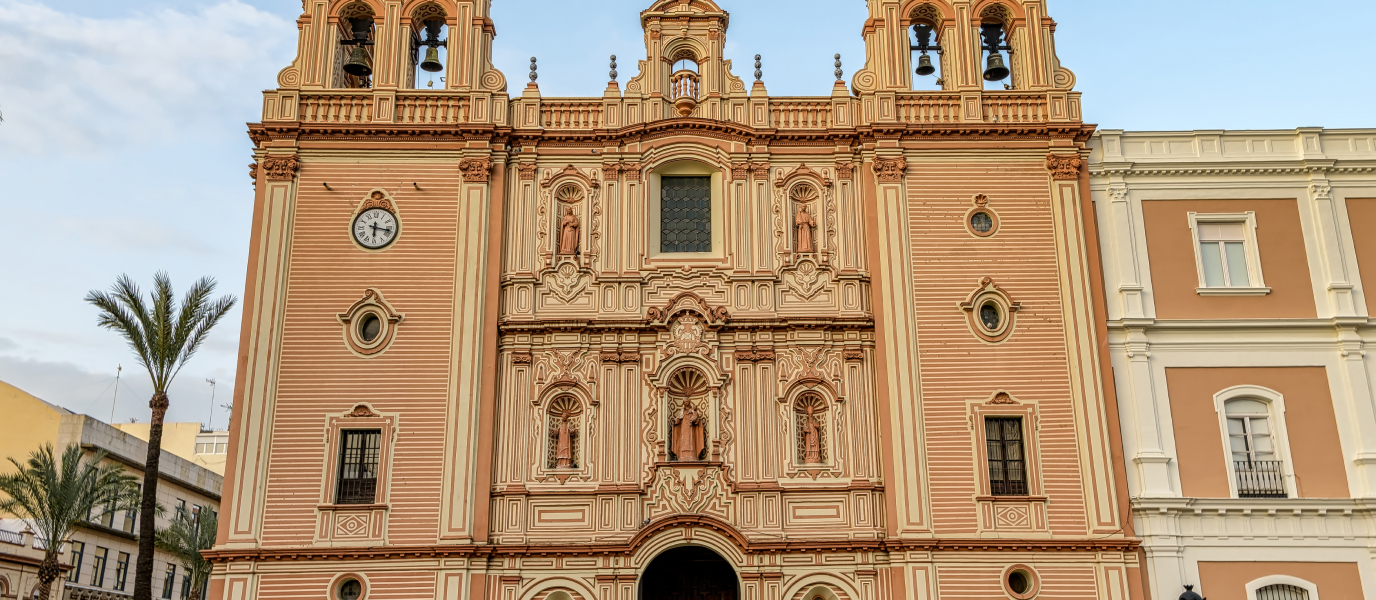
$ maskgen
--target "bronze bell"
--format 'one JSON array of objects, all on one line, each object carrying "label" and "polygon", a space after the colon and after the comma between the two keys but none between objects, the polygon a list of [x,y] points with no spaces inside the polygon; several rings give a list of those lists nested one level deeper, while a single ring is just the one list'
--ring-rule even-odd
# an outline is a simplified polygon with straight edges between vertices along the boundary
[{"label": "bronze bell", "polygon": [[920,76],[927,76],[933,74],[936,70],[929,56],[925,53],[920,55],[916,74]]},{"label": "bronze bell", "polygon": [[1002,55],[998,52],[990,52],[987,62],[987,67],[982,77],[987,81],[999,81],[1008,77],[1010,73],[1009,69],[1005,65]]},{"label": "bronze bell", "polygon": [[440,62],[438,48],[434,46],[428,47],[424,61],[420,65],[421,69],[428,72],[439,72],[443,70],[443,66]]},{"label": "bronze bell", "polygon": [[372,72],[367,53],[362,45],[355,45],[352,50],[349,58],[343,66],[343,70],[348,74],[359,77],[368,77]]}]

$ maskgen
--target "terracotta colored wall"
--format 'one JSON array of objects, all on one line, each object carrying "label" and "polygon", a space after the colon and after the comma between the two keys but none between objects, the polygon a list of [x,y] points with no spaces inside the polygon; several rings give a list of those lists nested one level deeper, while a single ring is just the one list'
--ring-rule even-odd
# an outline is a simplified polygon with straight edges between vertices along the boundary
[{"label": "terracotta colored wall", "polygon": [[[1054,498],[1048,507],[1048,525],[1053,532],[1084,532],[1085,522],[1083,485],[1066,359],[1066,335],[1061,303],[1052,214],[1044,161],[909,163],[907,188],[916,316],[933,524],[943,533],[970,533],[979,527],[970,497],[977,495],[977,476],[985,466],[974,464],[967,401],[988,397],[1001,388],[1022,401],[1038,403],[1040,418],[1038,463],[1045,494]],[[970,331],[964,312],[956,309],[987,275],[1021,305],[1010,339],[994,346],[983,342]],[[992,237],[978,238],[967,232],[964,219],[976,194],[987,194],[999,220],[999,230]]]},{"label": "terracotta colored wall", "polygon": [[1213,397],[1219,391],[1237,385],[1254,385],[1266,387],[1282,394],[1286,405],[1285,416],[1299,497],[1312,498],[1344,498],[1350,496],[1326,372],[1323,367],[1253,368],[1170,368],[1166,370],[1177,456],[1184,495],[1188,497],[1230,497],[1223,443]]},{"label": "terracotta colored wall", "polygon": [[[449,372],[458,213],[458,170],[451,164],[422,164],[403,167],[340,163],[303,166],[297,198],[290,259],[289,296],[284,316],[279,386],[277,390],[262,540],[267,545],[310,544],[315,530],[316,508],[324,480],[325,442],[322,435],[328,415],[337,415],[366,400],[380,413],[402,412],[392,453],[388,536],[393,544],[435,543],[439,510]],[[405,315],[392,346],[382,355],[363,360],[348,352],[336,314],[345,312],[370,286],[378,289],[397,311]],[[374,186],[386,187],[397,203],[402,231],[395,245],[380,253],[361,252],[353,245],[348,232],[354,209]]]},{"label": "terracotta colored wall", "polygon": [[[1301,318],[1315,318],[1316,312],[1297,203],[1294,199],[1268,200],[1151,200],[1142,203],[1157,318],[1170,319]],[[1187,213],[1232,213],[1254,211],[1257,219],[1257,235],[1264,281],[1273,291],[1265,296],[1201,296],[1195,291],[1199,284],[1194,252],[1194,242],[1189,226]]]},{"label": "terracotta colored wall", "polygon": [[1360,271],[1365,288],[1365,301],[1369,315],[1376,315],[1376,236],[1371,235],[1370,228],[1376,221],[1376,199],[1347,199],[1348,219],[1353,231],[1353,239]]},{"label": "terracotta colored wall", "polygon": [[1211,600],[1251,600],[1246,594],[1246,584],[1259,578],[1272,575],[1285,575],[1302,579],[1317,585],[1319,597],[1325,600],[1363,600],[1363,596],[1359,572],[1357,563],[1249,562],[1199,562],[1200,584],[1197,592]]}]

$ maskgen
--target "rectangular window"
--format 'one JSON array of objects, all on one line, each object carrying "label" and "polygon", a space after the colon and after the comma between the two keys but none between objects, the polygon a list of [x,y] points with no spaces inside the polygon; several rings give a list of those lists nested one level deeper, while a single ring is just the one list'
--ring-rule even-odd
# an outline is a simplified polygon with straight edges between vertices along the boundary
[{"label": "rectangular window", "polygon": [[104,579],[106,563],[108,556],[108,549],[103,547],[97,547],[93,553],[93,559],[90,585],[94,587],[102,587]]},{"label": "rectangular window", "polygon": [[1028,489],[1022,427],[1022,419],[1018,417],[985,417],[985,423],[990,489],[991,494],[997,496],[1024,496],[1028,494]]},{"label": "rectangular window", "polygon": [[133,533],[137,516],[137,509],[130,509],[125,511],[123,517],[123,521],[121,529],[127,533]]},{"label": "rectangular window", "polygon": [[184,600],[189,597],[190,587],[190,582],[189,575],[182,575],[180,598]]},{"label": "rectangular window", "polygon": [[178,499],[176,503],[175,510],[175,515],[179,517],[185,514],[187,509],[186,502],[184,499]]},{"label": "rectangular window", "polygon": [[71,550],[71,559],[70,564],[73,568],[69,571],[67,580],[74,583],[78,582],[84,555],[84,543],[77,541],[70,542]]},{"label": "rectangular window", "polygon": [[113,528],[115,517],[114,504],[110,503],[102,510],[98,521],[100,525],[109,528]]},{"label": "rectangular window", "polygon": [[1249,266],[1247,254],[1246,222],[1199,222],[1197,226],[1200,249],[1200,258],[1206,287],[1249,287],[1253,285],[1249,276]]},{"label": "rectangular window", "polygon": [[124,591],[128,571],[130,555],[125,552],[119,552],[117,560],[114,585],[113,589],[120,591]]},{"label": "rectangular window", "polygon": [[661,177],[661,208],[660,212],[661,228],[661,253],[704,253],[712,251],[711,213],[711,176],[669,176]]},{"label": "rectangular window", "polygon": [[167,566],[165,578],[161,597],[165,600],[170,600],[173,594],[176,577],[177,568],[175,564],[168,564]]},{"label": "rectangular window", "polygon": [[340,465],[336,498],[336,504],[369,504],[375,502],[380,452],[381,430],[343,430],[340,451]]}]

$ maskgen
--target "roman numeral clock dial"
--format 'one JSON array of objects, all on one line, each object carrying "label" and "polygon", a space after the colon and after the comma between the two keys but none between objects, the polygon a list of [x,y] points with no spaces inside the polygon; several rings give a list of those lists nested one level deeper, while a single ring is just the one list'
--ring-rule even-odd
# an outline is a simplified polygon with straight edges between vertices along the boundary
[{"label": "roman numeral clock dial", "polygon": [[394,214],[381,208],[371,208],[360,213],[353,221],[352,234],[357,243],[369,249],[380,249],[392,243],[396,238],[399,232],[399,225]]}]

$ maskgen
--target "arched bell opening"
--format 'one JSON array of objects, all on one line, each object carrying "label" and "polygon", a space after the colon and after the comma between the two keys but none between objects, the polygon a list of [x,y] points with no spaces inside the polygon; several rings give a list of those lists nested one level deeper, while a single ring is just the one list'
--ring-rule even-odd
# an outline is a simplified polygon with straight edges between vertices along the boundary
[{"label": "arched bell opening", "polygon": [[407,87],[418,89],[445,89],[447,82],[449,28],[445,12],[436,4],[429,3],[418,7],[411,17],[411,48]]},{"label": "arched bell opening", "polygon": [[374,62],[376,54],[375,44],[377,28],[376,17],[371,7],[362,2],[355,2],[344,7],[339,13],[337,33],[338,34],[333,87],[351,89],[366,89],[372,87]]},{"label": "arched bell opening", "polygon": [[714,551],[700,546],[681,546],[663,552],[652,561],[640,578],[640,600],[738,600],[740,586],[736,572],[726,560]]},{"label": "arched bell opening", "polygon": [[986,90],[1004,90],[1015,89],[1017,84],[1013,76],[1013,53],[1011,25],[1012,15],[1008,8],[1000,4],[994,4],[984,9],[981,14],[978,33],[982,71],[981,75]]},{"label": "arched bell opening", "polygon": [[912,89],[916,91],[941,90],[945,88],[945,57],[942,43],[943,31],[941,27],[943,20],[942,12],[932,4],[922,4],[912,10],[909,16],[909,26],[908,30],[913,72],[911,73]]}]

